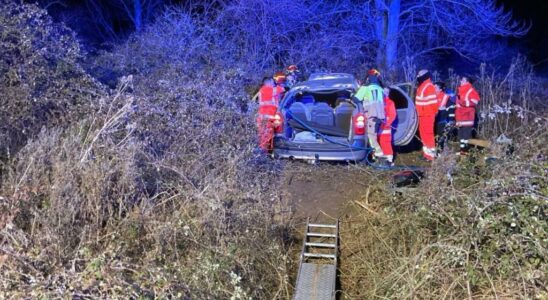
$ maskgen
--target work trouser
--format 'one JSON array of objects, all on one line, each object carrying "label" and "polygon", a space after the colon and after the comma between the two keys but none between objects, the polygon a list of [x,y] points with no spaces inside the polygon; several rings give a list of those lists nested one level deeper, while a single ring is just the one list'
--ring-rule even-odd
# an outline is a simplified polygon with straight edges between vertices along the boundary
[{"label": "work trouser", "polygon": [[378,157],[383,156],[383,152],[377,140],[380,125],[380,121],[376,118],[368,118],[367,123],[367,134],[370,146],[374,149],[374,155]]},{"label": "work trouser", "polygon": [[419,116],[419,132],[423,145],[423,156],[429,160],[433,160],[436,156],[436,150],[434,130],[435,115],[427,115],[425,116]]},{"label": "work trouser", "polygon": [[261,114],[256,118],[258,133],[258,138],[259,148],[267,152],[272,150],[273,145],[272,145],[274,133],[274,128],[273,128],[271,120],[273,116],[271,115]]},{"label": "work trouser", "polygon": [[383,129],[378,136],[378,140],[383,153],[385,158],[390,162],[393,162],[393,158],[392,137],[392,133],[390,128],[388,129]]},{"label": "work trouser", "polygon": [[472,133],[473,127],[462,127],[462,126],[458,128],[458,135],[460,152],[462,153],[466,153],[469,149],[469,141],[472,137]]}]

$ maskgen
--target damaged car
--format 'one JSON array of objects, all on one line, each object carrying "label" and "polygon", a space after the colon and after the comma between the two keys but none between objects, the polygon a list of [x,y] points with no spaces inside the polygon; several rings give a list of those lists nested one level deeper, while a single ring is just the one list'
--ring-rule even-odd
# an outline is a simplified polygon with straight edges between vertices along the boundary
[{"label": "damaged car", "polygon": [[[312,161],[324,160],[329,161],[362,161],[368,154],[366,128],[366,116],[361,102],[351,98],[359,87],[359,82],[353,75],[344,73],[313,73],[307,81],[298,83],[285,94],[279,105],[275,124],[276,128],[274,137],[272,155],[277,158],[300,159]],[[414,104],[407,92],[411,87],[404,85],[392,85],[390,89],[390,98],[395,102],[397,111],[397,119],[393,125],[393,144],[397,146],[404,146],[411,142],[417,129],[418,121]]]}]

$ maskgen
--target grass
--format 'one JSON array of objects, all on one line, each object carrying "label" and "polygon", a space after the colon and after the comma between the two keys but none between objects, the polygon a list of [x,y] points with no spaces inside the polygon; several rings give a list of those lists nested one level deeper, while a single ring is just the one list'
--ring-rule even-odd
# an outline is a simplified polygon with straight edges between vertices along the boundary
[{"label": "grass", "polygon": [[[354,213],[342,222],[342,259],[341,278],[343,298],[354,299],[522,299],[541,299],[547,296],[545,275],[547,250],[546,241],[548,227],[546,223],[546,135],[539,129],[535,132],[537,138],[525,140],[511,156],[496,148],[484,153],[475,151],[471,157],[458,161],[452,156],[443,156],[434,163],[427,176],[416,189],[396,192],[387,184],[379,183],[370,188],[379,192],[369,195],[366,210],[363,206],[353,206]],[[498,156],[496,163],[483,163],[484,156]]]}]

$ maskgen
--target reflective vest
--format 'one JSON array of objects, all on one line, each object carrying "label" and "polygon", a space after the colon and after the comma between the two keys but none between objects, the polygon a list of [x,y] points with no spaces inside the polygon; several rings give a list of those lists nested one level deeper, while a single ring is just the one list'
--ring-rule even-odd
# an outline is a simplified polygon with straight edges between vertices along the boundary
[{"label": "reflective vest", "polygon": [[264,85],[259,91],[259,108],[258,113],[259,115],[272,116],[276,113],[278,106],[279,101],[280,101],[284,91],[283,87],[277,86],[270,86]]},{"label": "reflective vest", "polygon": [[366,86],[361,86],[356,93],[355,96],[359,101],[362,101],[363,106],[366,112],[367,118],[377,118],[381,120],[385,118],[384,111],[384,106],[383,102],[384,94],[383,88],[376,84],[370,84]]},{"label": "reflective vest", "polygon": [[397,116],[397,113],[394,101],[388,97],[384,97],[384,103],[385,121],[381,126],[381,130],[380,134],[391,134],[392,132],[392,125],[395,120]]},{"label": "reflective vest", "polygon": [[415,99],[415,103],[418,116],[432,116],[436,114],[438,110],[439,105],[437,96],[435,88],[433,84],[430,79],[427,79],[418,87]]},{"label": "reflective vest", "polygon": [[476,107],[480,100],[479,94],[477,92],[470,83],[466,83],[468,84],[463,85],[458,88],[458,98],[457,98],[455,115],[456,125],[462,127],[472,127],[474,124]]}]

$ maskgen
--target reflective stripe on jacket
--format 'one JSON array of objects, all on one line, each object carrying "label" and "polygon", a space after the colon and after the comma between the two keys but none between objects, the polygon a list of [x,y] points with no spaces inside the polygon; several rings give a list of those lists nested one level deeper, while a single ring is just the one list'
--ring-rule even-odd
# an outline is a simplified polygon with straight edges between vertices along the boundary
[{"label": "reflective stripe on jacket", "polygon": [[415,99],[415,103],[418,116],[431,116],[436,114],[439,106],[435,88],[433,84],[430,79],[427,79],[418,87]]},{"label": "reflective stripe on jacket", "polygon": [[458,95],[456,105],[455,115],[456,125],[463,127],[472,127],[474,124],[476,107],[480,100],[479,94],[477,92],[470,83],[466,83],[468,84],[463,85],[458,88]]},{"label": "reflective stripe on jacket", "polygon": [[278,104],[284,91],[282,87],[278,86],[274,87],[275,86],[263,86],[259,91],[259,109],[258,114],[263,115],[273,115],[277,112]]}]

